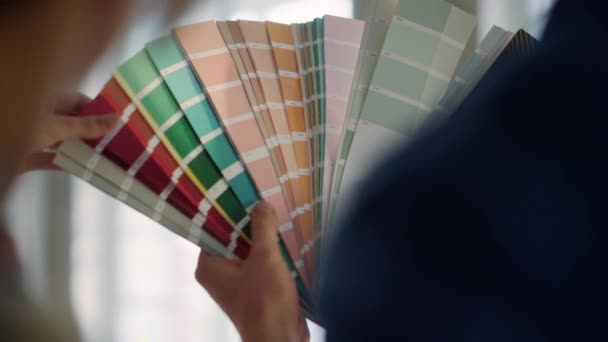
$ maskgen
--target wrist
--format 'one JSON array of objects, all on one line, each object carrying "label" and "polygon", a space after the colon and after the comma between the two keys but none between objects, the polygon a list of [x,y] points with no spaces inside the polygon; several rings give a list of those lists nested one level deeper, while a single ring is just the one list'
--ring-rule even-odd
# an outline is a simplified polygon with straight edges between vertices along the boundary
[{"label": "wrist", "polygon": [[243,342],[309,342],[308,334],[304,335],[298,333],[290,334],[278,334],[274,335],[265,333],[258,334],[246,335],[241,335]]},{"label": "wrist", "polygon": [[262,319],[255,319],[244,325],[237,326],[237,329],[244,342],[257,342],[261,341],[266,342],[309,342],[309,337],[308,330],[305,320],[298,324],[283,322],[266,322]]}]

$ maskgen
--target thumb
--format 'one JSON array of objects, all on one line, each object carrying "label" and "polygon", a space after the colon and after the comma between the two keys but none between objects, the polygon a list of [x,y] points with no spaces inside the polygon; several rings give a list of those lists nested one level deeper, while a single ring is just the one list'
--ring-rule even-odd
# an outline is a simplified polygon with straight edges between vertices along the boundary
[{"label": "thumb", "polygon": [[195,275],[196,280],[217,300],[222,300],[216,296],[221,296],[227,284],[232,284],[235,282],[238,275],[238,265],[232,261],[224,258],[212,256],[201,250],[199,257]]},{"label": "thumb", "polygon": [[114,128],[118,121],[119,116],[115,114],[105,114],[107,115],[91,116],[73,116],[57,115],[53,116],[53,134],[56,141],[60,141],[72,138],[89,139],[99,138],[109,133]]},{"label": "thumb", "polygon": [[278,233],[278,219],[273,207],[267,201],[262,201],[257,204],[252,213],[252,250],[258,250],[277,247],[278,239],[277,235]]}]

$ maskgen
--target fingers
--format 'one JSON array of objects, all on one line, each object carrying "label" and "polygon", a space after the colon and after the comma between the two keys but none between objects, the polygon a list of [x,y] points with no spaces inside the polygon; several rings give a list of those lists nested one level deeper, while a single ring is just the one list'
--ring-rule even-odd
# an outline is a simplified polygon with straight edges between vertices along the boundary
[{"label": "fingers", "polygon": [[201,251],[195,273],[195,276],[198,282],[213,296],[221,292],[223,288],[228,284],[232,284],[236,280],[238,273],[238,266],[232,261],[222,258],[208,255],[205,251]]},{"label": "fingers", "polygon": [[53,137],[55,141],[49,143],[65,140],[71,138],[90,139],[99,138],[109,133],[114,128],[118,121],[119,117],[115,114],[108,114],[106,115],[81,117],[73,116],[65,116],[57,115],[52,118],[53,126],[48,129],[53,129]]},{"label": "fingers", "polygon": [[115,114],[110,114],[94,116],[77,116],[76,114],[92,101],[90,98],[80,93],[74,92],[69,93],[64,93],[56,97],[56,101],[53,106],[51,111],[39,123],[39,131],[32,143],[32,151],[36,151],[70,138],[93,139],[102,137],[109,133],[115,126],[119,120],[119,116]]},{"label": "fingers", "polygon": [[278,219],[272,206],[267,201],[261,201],[254,209],[252,213],[252,236],[253,240],[252,247],[252,251],[258,249],[256,250],[271,248],[277,248]]},{"label": "fingers", "polygon": [[18,174],[21,175],[30,171],[43,170],[57,170],[58,168],[54,165],[53,161],[55,157],[55,153],[48,153],[40,152],[29,155],[22,163],[18,171]]},{"label": "fingers", "polygon": [[56,101],[51,109],[52,112],[62,115],[69,115],[80,112],[83,108],[91,102],[91,98],[81,93],[77,92],[70,92],[64,93],[56,97]]}]

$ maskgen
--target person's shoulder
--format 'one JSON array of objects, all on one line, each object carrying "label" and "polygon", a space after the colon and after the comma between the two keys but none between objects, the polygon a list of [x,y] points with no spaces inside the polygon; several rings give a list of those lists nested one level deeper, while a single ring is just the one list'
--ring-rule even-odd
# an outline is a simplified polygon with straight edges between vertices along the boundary
[{"label": "person's shoulder", "polygon": [[488,214],[497,193],[510,190],[502,188],[531,162],[547,157],[566,158],[558,152],[567,145],[572,149],[585,140],[577,136],[595,132],[587,129],[592,120],[581,120],[581,116],[598,116],[598,101],[603,97],[594,95],[595,87],[605,87],[596,80],[597,75],[590,76],[589,83],[580,82],[585,79],[571,62],[573,52],[552,55],[552,47],[544,47],[532,56],[508,63],[493,70],[487,75],[448,121],[427,130],[410,143],[403,145],[397,152],[380,164],[361,187],[362,199],[354,205],[348,218],[337,232],[338,240],[335,245],[342,255],[353,256],[361,251],[362,241],[369,242],[368,250],[400,249],[410,234],[444,234],[443,228],[456,228],[474,224],[470,221]]}]

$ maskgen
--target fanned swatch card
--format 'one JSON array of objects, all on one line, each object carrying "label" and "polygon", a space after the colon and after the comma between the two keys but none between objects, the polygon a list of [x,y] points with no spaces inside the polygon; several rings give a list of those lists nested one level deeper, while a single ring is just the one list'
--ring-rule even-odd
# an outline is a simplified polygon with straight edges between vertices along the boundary
[{"label": "fanned swatch card", "polygon": [[228,221],[230,225],[240,231],[249,223],[249,218],[243,204],[230,187],[202,145],[177,102],[173,98],[169,89],[149,56],[145,51],[141,51],[119,68],[114,77],[133,101],[143,115],[150,126],[155,130],[156,134],[151,143],[155,144],[159,140],[167,148],[179,166],[171,174],[185,173],[205,196],[206,200]]},{"label": "fanned swatch card", "polygon": [[[264,102],[257,105],[268,111],[275,135],[271,136],[271,143],[277,143],[286,173],[282,175],[284,181],[289,188],[291,196],[286,197],[290,214],[294,220],[297,241],[299,246],[304,246],[306,242],[302,233],[302,223],[299,219],[300,215],[297,208],[303,208],[305,203],[302,203],[304,189],[301,180],[297,160],[282,94],[281,86],[271,43],[267,33],[265,22],[239,21],[238,23],[254,67],[256,71],[256,77],[260,87]],[[307,270],[312,271],[310,264],[305,264]],[[300,249],[300,254],[303,254],[304,250]]]},{"label": "fanned swatch card", "polygon": [[[203,202],[204,198],[187,178],[181,177],[172,180],[167,170],[176,165],[166,149],[159,146],[151,151],[142,143],[155,136],[151,129],[116,83],[112,81],[105,86],[103,93],[92,102],[82,115],[112,111],[123,113],[121,122],[109,135],[97,142],[89,142],[89,146],[73,141],[64,142],[60,147],[59,152],[71,158],[73,163],[79,163],[84,171],[77,174],[84,179],[103,178],[114,184],[117,190],[116,197],[124,201],[136,198],[150,207],[153,219],[159,219],[174,207],[187,217],[189,223],[183,227],[187,230],[189,239],[194,240],[207,230],[223,245],[229,245],[231,228],[219,214],[213,210],[206,216],[201,214],[193,203]],[[246,250],[241,250],[241,255],[246,255]],[[174,189],[169,192],[164,189]],[[206,230],[201,229],[204,225]]]},{"label": "fanned swatch card", "polygon": [[332,179],[328,217],[328,228],[334,227],[335,220],[336,205],[344,169],[361,112],[379,55],[387,33],[390,21],[395,12],[398,0],[371,0],[365,2],[361,11],[362,17],[365,21],[365,26],[352,88],[346,115],[342,130],[341,139]]},{"label": "fanned swatch card", "polygon": [[256,188],[221,127],[213,110],[179,46],[173,37],[168,36],[147,44],[146,50],[162,76],[173,96],[202,144],[202,148],[207,151],[210,157],[218,167],[222,175],[248,212],[254,204],[259,199]]},{"label": "fanned swatch card", "polygon": [[310,142],[307,132],[307,122],[300,80],[300,74],[297,62],[295,42],[291,25],[267,22],[266,26],[276,65],[278,78],[281,88],[287,121],[289,125],[291,140],[296,157],[298,177],[301,189],[300,196],[296,209],[300,223],[302,242],[302,250],[308,269],[314,271],[314,261],[311,249],[314,243],[313,206],[311,151],[309,147]]},{"label": "fanned swatch card", "polygon": [[61,151],[55,159],[55,163],[60,167],[78,177],[82,177],[86,174],[87,181],[106,192],[111,196],[115,197],[183,237],[203,247],[212,254],[229,258],[235,258],[235,254],[220,241],[202,229],[198,224],[194,224],[192,218],[184,214],[172,206],[167,206],[160,214],[156,206],[164,200],[137,179],[133,179],[131,187],[132,193],[127,196],[122,195],[124,191],[121,187],[122,181],[130,176],[115,163],[103,156],[98,157],[98,166],[101,171],[91,173],[84,164],[94,153],[90,147],[79,141],[69,141],[62,146]]},{"label": "fanned swatch card", "polygon": [[484,69],[489,63],[493,63],[496,53],[501,51],[502,49],[511,38],[513,34],[494,25],[490,30],[484,39],[483,39],[473,55],[466,61],[453,80],[446,91],[445,95],[440,102],[438,106],[438,112],[449,112],[459,104],[467,93],[485,71]]},{"label": "fanned swatch card", "polygon": [[394,147],[411,139],[422,124],[431,114],[445,92],[454,74],[457,65],[476,24],[474,17],[458,8],[440,0],[410,0],[399,2],[396,12],[393,17],[376,66],[347,159],[344,173],[340,184],[342,195],[338,198],[337,211],[344,205],[348,207],[347,199],[350,199],[353,189],[357,189],[361,180],[366,176],[377,160],[392,152]]},{"label": "fanned swatch card", "polygon": [[486,37],[481,41],[480,45],[475,52],[464,64],[448,88],[435,113],[441,120],[441,116],[448,115],[460,105],[477,84],[481,78],[503,58],[524,57],[530,55],[539,43],[536,39],[523,30],[513,33],[496,26],[493,26],[490,30]]},{"label": "fanned swatch card", "polygon": [[[290,256],[300,275],[310,288],[310,280],[305,272],[297,237],[289,210],[281,189],[280,182],[269,155],[269,151],[262,136],[251,105],[247,99],[240,77],[215,22],[205,22],[175,29],[175,33],[180,43],[195,71],[228,134],[239,151],[260,192],[260,197],[266,200],[274,206],[279,219],[279,230]],[[205,36],[205,40],[198,39],[199,36]]]},{"label": "fanned swatch card", "polygon": [[351,93],[365,25],[364,21],[358,21],[330,16],[325,16],[324,21],[324,33],[323,37],[325,49],[324,55],[325,83],[325,128],[324,149],[323,186],[322,191],[324,195],[323,202],[323,218],[322,229],[327,225],[331,187],[331,182],[337,160],[338,151]]},{"label": "fanned swatch card", "polygon": [[[442,0],[366,0],[360,19],[341,18],[329,15],[303,23],[288,24],[247,20],[202,22],[178,27],[166,35],[143,45],[141,50],[118,67],[98,95],[79,115],[83,116],[117,112],[121,120],[107,136],[95,140],[63,142],[58,149],[55,164],[215,255],[231,259],[245,260],[251,248],[250,212],[261,199],[273,205],[278,218],[277,244],[298,288],[301,309],[308,318],[317,319],[314,304],[318,267],[327,253],[325,242],[352,199],[364,193],[365,189],[353,190],[372,168],[397,145],[410,141],[430,117],[444,117],[463,100],[488,70],[503,60],[528,56],[537,42],[523,31],[513,34],[495,26],[472,55],[462,56],[475,26],[475,18]],[[461,59],[466,62],[456,71]]]},{"label": "fanned swatch card", "polygon": [[99,164],[103,153],[123,168],[125,173],[118,186],[121,191],[118,195],[120,199],[137,193],[133,188],[134,180],[138,179],[144,183],[162,199],[156,202],[153,208],[158,215],[162,215],[166,208],[165,201],[180,209],[191,218],[193,224],[199,229],[204,225],[222,242],[228,245],[231,239],[232,228],[223,216],[216,210],[183,172],[172,173],[180,167],[166,148],[158,142],[158,136],[147,123],[135,106],[115,81],[110,81],[100,95],[82,115],[95,114],[101,112],[113,112],[122,113],[121,120],[114,131],[99,141],[89,143],[94,147],[82,164],[86,167],[88,172],[83,175],[86,180],[94,171],[103,174],[109,173]]}]

